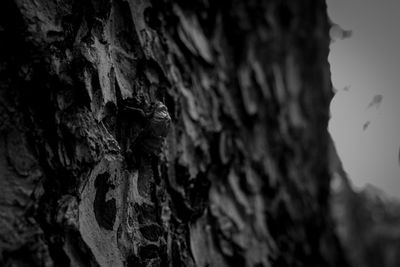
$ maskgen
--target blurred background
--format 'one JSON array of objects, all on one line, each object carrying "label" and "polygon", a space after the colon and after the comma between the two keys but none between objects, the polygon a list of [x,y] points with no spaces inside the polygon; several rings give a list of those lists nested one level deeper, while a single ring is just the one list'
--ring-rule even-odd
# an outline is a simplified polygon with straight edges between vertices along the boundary
[{"label": "blurred background", "polygon": [[398,89],[400,82],[399,64],[400,60],[400,38],[398,29],[399,23],[400,2],[395,0],[374,1],[370,0],[327,0],[328,12],[332,22],[337,24],[331,30],[332,43],[329,59],[331,66],[332,81],[336,94],[331,104],[331,113],[330,132],[334,140],[340,157],[354,187],[359,189],[368,184],[381,189],[390,196],[400,198],[400,178],[399,155],[400,133],[400,90]]},{"label": "blurred background", "polygon": [[331,117],[329,129],[345,172],[338,173],[333,181],[332,215],[336,221],[337,231],[352,266],[385,266],[396,267],[400,266],[400,175],[399,156],[400,134],[400,89],[400,75],[398,65],[400,61],[400,37],[398,33],[400,2],[393,0],[374,1],[370,0],[327,0],[328,12],[333,24],[330,33],[332,41],[330,48],[329,60],[331,67],[331,76],[335,94],[331,104]]}]

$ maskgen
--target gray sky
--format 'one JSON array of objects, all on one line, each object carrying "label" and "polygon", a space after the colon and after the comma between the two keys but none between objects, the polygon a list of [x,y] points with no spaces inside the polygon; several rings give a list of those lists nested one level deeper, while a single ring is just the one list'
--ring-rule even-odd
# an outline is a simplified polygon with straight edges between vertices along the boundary
[{"label": "gray sky", "polygon": [[[338,91],[331,105],[331,116],[330,131],[334,139],[346,170],[355,186],[361,187],[368,183],[373,184],[382,189],[390,195],[400,197],[400,169],[399,164],[400,126],[400,0],[327,0],[328,6],[328,12],[333,22],[339,24],[344,30],[352,30],[353,34],[350,38],[334,42],[331,46],[331,52],[329,58],[331,65],[332,79],[334,86]],[[377,93],[383,96],[380,107],[366,108]],[[364,132],[363,125],[367,120],[372,121]],[[349,86],[349,90],[342,89]]]}]

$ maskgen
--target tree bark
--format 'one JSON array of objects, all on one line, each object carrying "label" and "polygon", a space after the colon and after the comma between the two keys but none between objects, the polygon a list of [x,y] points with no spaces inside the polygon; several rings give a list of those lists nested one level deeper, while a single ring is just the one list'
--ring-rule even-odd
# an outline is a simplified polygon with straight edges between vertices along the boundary
[{"label": "tree bark", "polygon": [[330,100],[332,96],[328,62],[329,25],[324,1],[308,0],[301,1],[171,0],[2,0],[0,4],[0,183],[0,264],[9,266],[346,266],[335,234],[329,208],[329,136],[327,132]]}]

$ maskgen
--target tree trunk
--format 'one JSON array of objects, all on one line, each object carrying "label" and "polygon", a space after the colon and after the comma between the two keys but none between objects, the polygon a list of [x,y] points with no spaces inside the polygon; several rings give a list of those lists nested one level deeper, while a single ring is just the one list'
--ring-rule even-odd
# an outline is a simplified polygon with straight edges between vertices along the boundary
[{"label": "tree trunk", "polygon": [[175,0],[2,0],[0,4],[0,183],[0,264],[7,266],[313,266],[346,266],[332,226],[329,208],[329,139],[327,128],[331,87],[328,62],[329,26],[324,1],[309,0],[299,1]]}]

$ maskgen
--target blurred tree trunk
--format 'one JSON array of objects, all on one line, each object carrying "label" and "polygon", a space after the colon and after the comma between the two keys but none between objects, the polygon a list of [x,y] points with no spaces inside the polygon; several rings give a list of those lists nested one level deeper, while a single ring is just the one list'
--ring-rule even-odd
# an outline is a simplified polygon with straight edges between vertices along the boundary
[{"label": "blurred tree trunk", "polygon": [[301,1],[171,0],[2,0],[0,4],[0,213],[0,264],[7,266],[318,266],[345,266],[329,213],[328,123],[331,88],[328,62],[329,26],[324,1],[308,0]]}]

